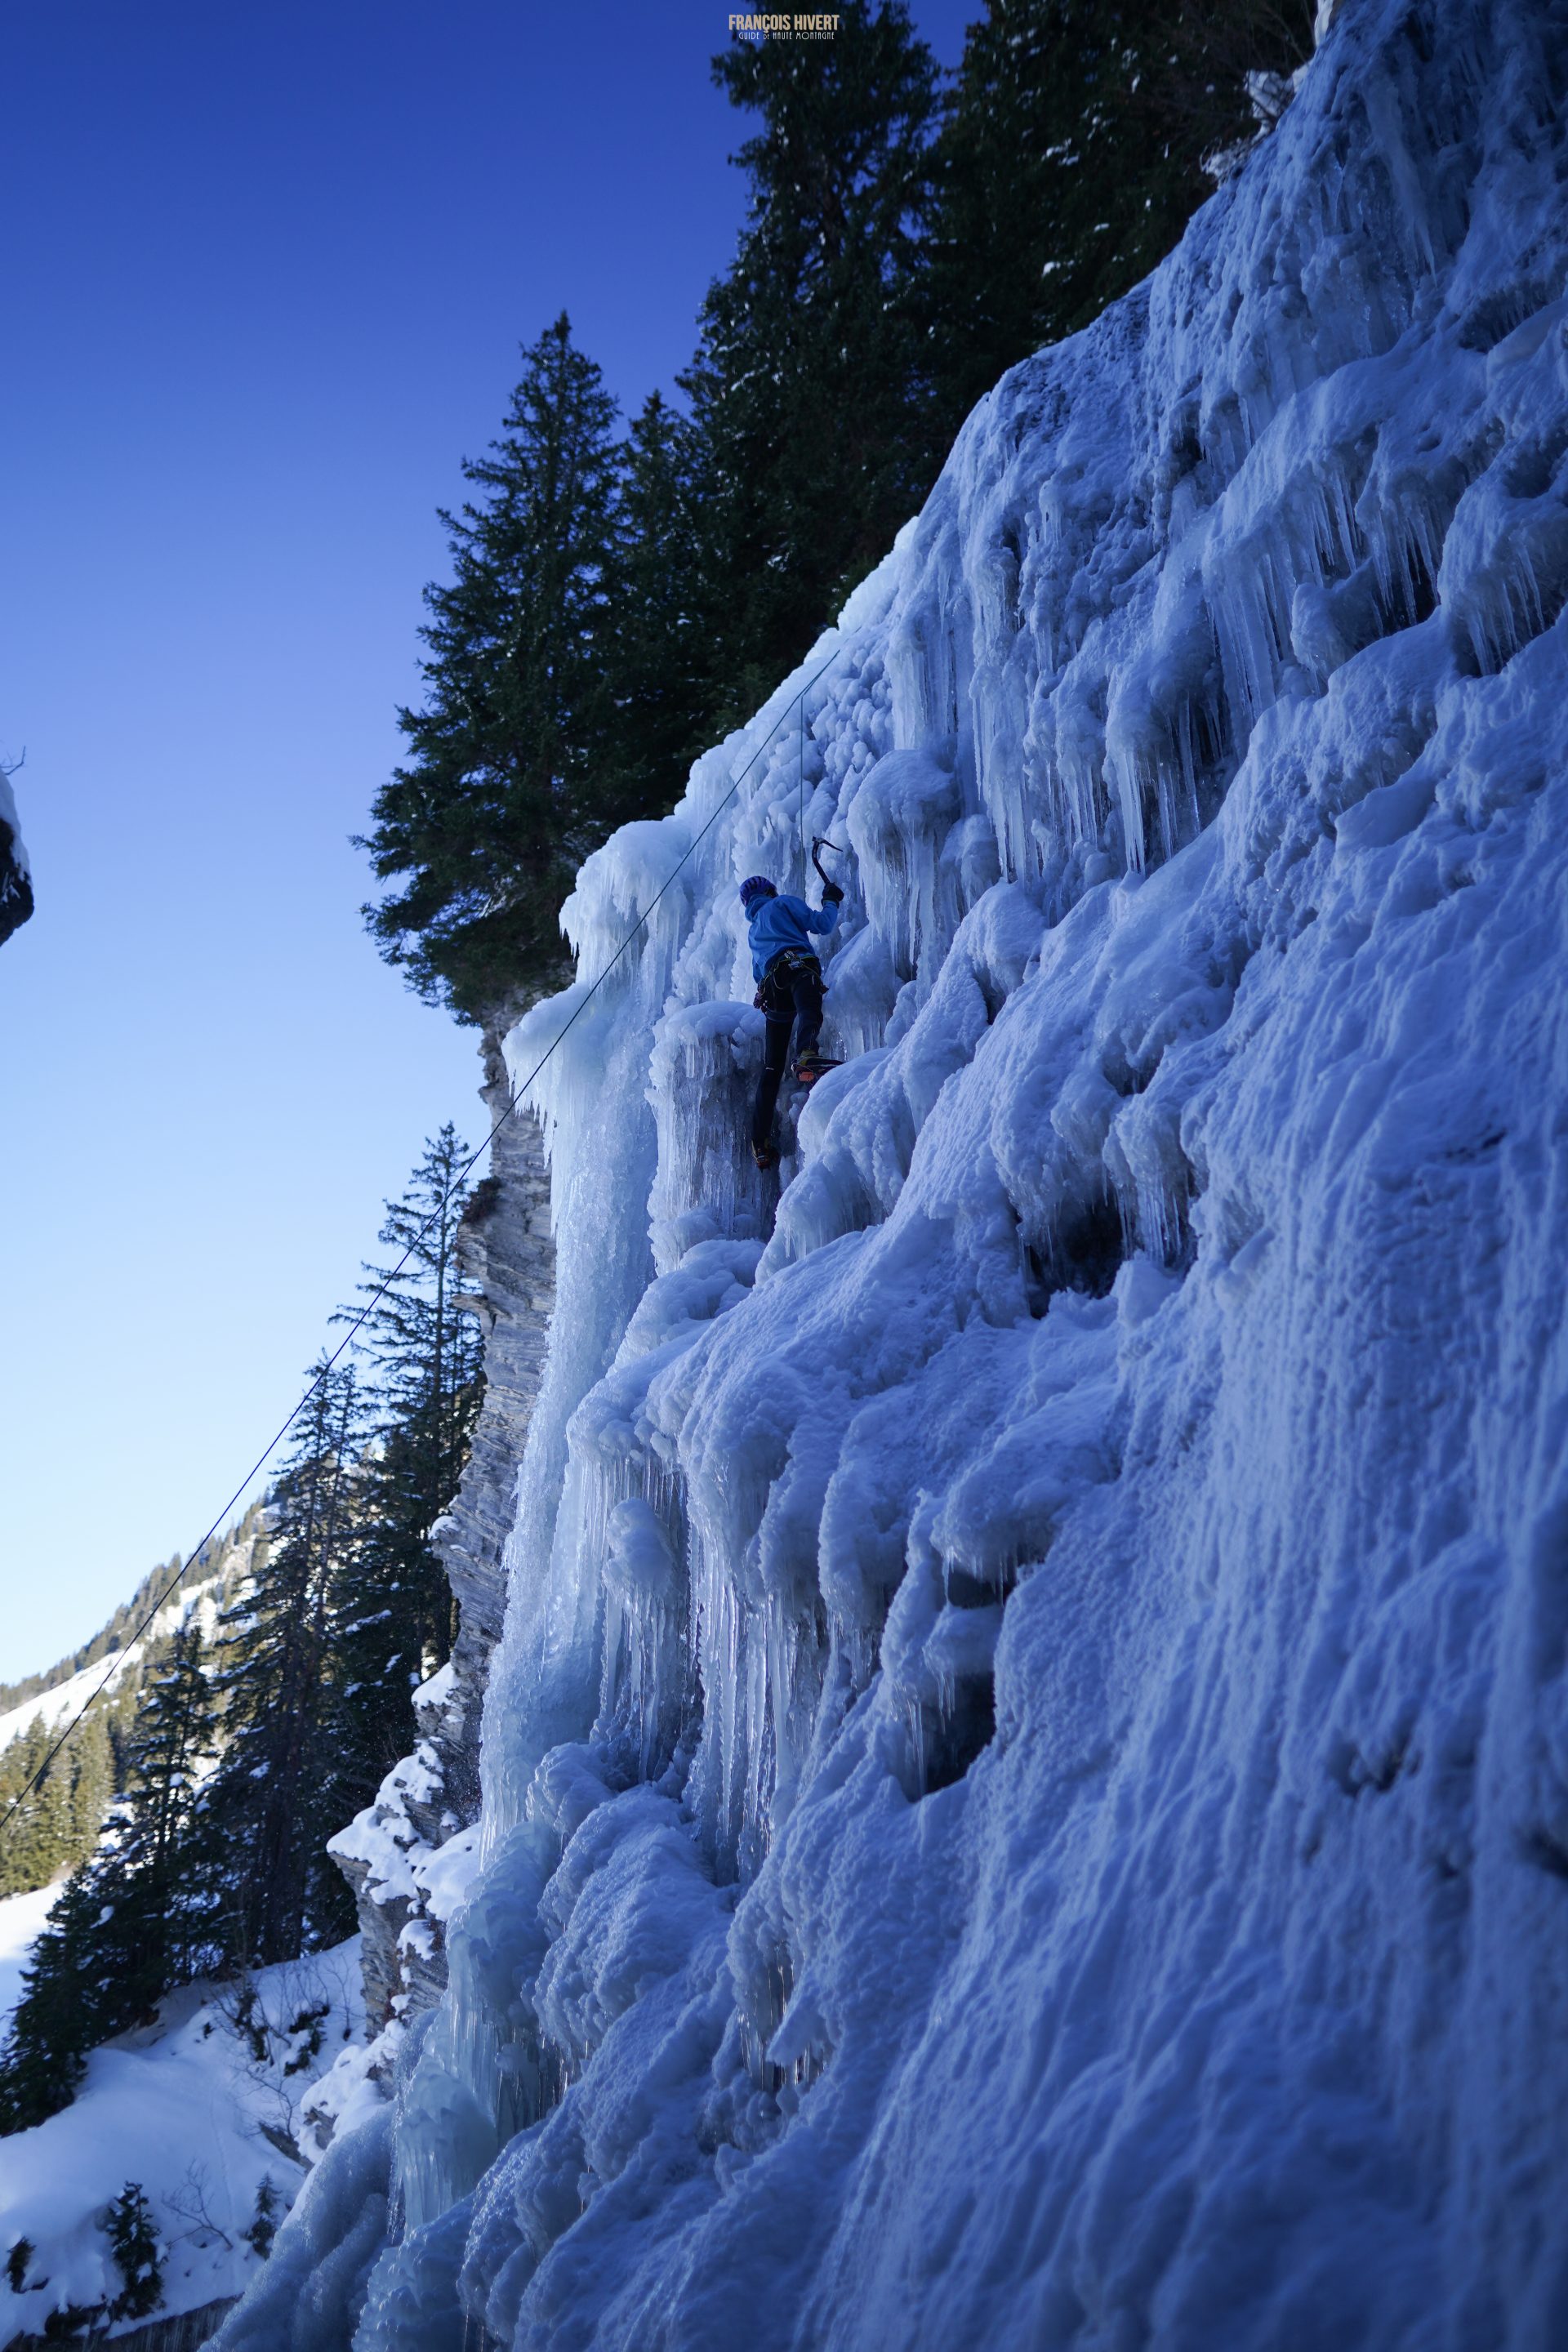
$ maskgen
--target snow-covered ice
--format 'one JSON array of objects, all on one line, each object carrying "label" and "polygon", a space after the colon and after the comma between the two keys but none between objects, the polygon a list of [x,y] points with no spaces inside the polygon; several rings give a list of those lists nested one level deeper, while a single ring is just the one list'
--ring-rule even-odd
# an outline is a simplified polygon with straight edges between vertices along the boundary
[{"label": "snow-covered ice", "polygon": [[[1013,372],[971,418],[923,514],[752,725],[699,762],[682,807],[590,858],[566,911],[579,980],[525,1020],[508,1050],[525,1078],[717,810],[673,888],[531,1087],[551,1139],[560,1302],[520,1490],[508,1623],[486,1700],[484,1870],[452,1924],[447,2001],[409,2035],[395,2104],[329,2148],[273,2275],[226,2324],[226,2352],[269,2352],[323,2312],[363,2352],[489,2342],[520,2352],[918,2352],[975,2345],[1213,2352],[1549,2352],[1568,2339],[1568,12],[1560,0],[1365,0],[1339,9],[1292,104],[1152,280],[1081,336]],[[848,844],[847,918],[828,952],[828,1048],[847,1055],[800,1113],[772,1184],[747,1174],[742,1106],[755,1039],[736,881],[755,869],[801,889],[814,834]]]}]

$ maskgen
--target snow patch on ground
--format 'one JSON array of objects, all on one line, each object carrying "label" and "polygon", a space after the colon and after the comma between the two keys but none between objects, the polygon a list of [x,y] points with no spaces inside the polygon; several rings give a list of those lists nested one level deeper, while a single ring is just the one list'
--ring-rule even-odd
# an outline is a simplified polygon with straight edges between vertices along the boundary
[{"label": "snow patch on ground", "polygon": [[[82,2087],[68,2109],[31,2130],[0,2138],[0,2255],[26,2238],[33,2247],[23,2294],[0,2286],[0,2345],[20,2333],[41,2333],[51,2314],[68,2305],[94,2305],[118,2294],[121,2284],[101,2224],[106,2209],[130,2180],[141,2184],[152,2204],[163,2250],[164,2294],[158,2314],[184,2312],[241,2293],[260,2260],[242,2234],[255,2221],[258,2189],[268,2180],[285,2208],[296,2196],[305,2168],[297,2149],[303,2105],[312,2084],[362,2026],[356,1941],[255,1975],[247,2008],[238,1988],[194,1989],[170,1998],[161,2025],[124,2036],[92,2054]],[[24,1911],[46,1897],[24,1895],[0,1905],[0,1929],[13,1943],[42,1923]]]},{"label": "snow patch on ground", "polygon": [[33,1944],[45,1924],[49,1911],[60,1890],[58,1883],[0,1899],[0,2041],[22,1992],[22,1979]]}]

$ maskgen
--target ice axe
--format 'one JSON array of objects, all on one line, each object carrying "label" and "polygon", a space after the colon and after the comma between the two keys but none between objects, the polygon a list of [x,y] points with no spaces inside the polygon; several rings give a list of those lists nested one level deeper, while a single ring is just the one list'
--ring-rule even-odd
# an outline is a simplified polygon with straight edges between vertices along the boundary
[{"label": "ice axe", "polygon": [[812,861],[825,887],[837,887],[821,865],[818,852],[826,849],[837,855],[847,854],[845,848],[824,837],[814,837],[811,853]]}]

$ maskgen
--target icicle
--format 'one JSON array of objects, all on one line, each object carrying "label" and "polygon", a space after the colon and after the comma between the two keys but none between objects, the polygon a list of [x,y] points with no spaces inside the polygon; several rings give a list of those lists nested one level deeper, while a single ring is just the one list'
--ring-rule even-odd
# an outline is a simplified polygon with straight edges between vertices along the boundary
[{"label": "icicle", "polygon": [[752,1006],[721,1000],[672,1010],[656,1034],[647,1092],[658,1131],[658,1164],[649,1206],[655,1260],[659,1274],[669,1272],[694,1243],[718,1236],[762,1237],[769,1222],[775,1182],[759,1174],[749,1150],[752,1107],[762,1066],[764,1020]]},{"label": "icicle", "polygon": [[686,1654],[682,1625],[684,1586],[676,1548],[660,1516],[647,1500],[630,1496],[616,1506],[609,1517],[604,1572],[607,1604],[599,1729],[613,1749],[629,1736],[637,1777],[654,1778],[672,1754],[686,1695]]},{"label": "icicle", "polygon": [[886,942],[896,969],[906,978],[914,977],[923,965],[929,973],[950,940],[959,912],[942,891],[939,864],[942,845],[960,811],[959,787],[952,772],[921,752],[900,751],[890,753],[863,778],[847,810],[846,820],[870,921]]}]

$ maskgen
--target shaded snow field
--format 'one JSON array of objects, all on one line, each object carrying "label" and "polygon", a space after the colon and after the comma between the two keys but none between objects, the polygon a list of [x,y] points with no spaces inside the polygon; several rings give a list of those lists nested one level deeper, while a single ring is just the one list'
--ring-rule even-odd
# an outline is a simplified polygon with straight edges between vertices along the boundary
[{"label": "shaded snow field", "polygon": [[[290,2159],[262,2134],[264,2122],[290,2137],[301,2095],[363,2024],[354,1943],[341,1951],[257,1977],[258,2016],[270,2047],[262,2060],[235,2034],[230,1992],[195,2010],[199,1990],[165,2004],[169,2030],[131,2034],[92,2057],[83,2087],[70,2108],[37,2129],[0,2139],[0,2260],[25,2236],[36,2250],[22,2296],[0,2287],[0,2343],[41,2326],[66,2303],[93,2305],[120,2290],[100,2219],[129,2179],[146,2188],[166,2247],[164,2310],[178,2312],[238,2294],[257,2258],[237,2234],[254,2221],[256,2190],[265,2174],[285,2207],[298,2189],[306,2157]],[[37,1722],[59,1727],[100,1693],[110,1693],[194,1613],[207,1643],[214,1638],[224,1593],[222,1573],[177,1593],[140,1639],[0,1716],[0,1749]],[[21,1995],[32,1948],[61,1888],[58,1884],[0,1899],[0,2040]],[[325,2000],[332,2009],[297,2036],[288,2032],[289,2019]]]},{"label": "shaded snow field", "polygon": [[[123,2284],[111,2261],[102,2217],[129,2180],[147,2191],[163,2249],[163,2294],[158,2315],[186,2311],[239,2294],[260,2259],[241,2234],[254,2223],[261,2183],[269,2181],[282,2210],[296,2196],[304,2166],[289,2144],[310,2140],[311,2090],[363,2027],[356,1938],[331,1951],[256,1973],[243,2020],[239,1989],[193,1988],[164,2003],[161,2025],[127,2034],[92,2054],[83,2085],[69,2107],[34,2129],[0,2138],[0,2261],[24,2238],[33,2249],[20,2294],[0,2283],[0,2346],[20,2333],[41,2332],[50,2315],[66,2305],[94,2305],[116,2295]],[[26,1945],[41,1927],[53,1889],[0,1902],[0,1984],[13,2006]]]},{"label": "shaded snow field", "polygon": [[57,1885],[0,1899],[0,2039],[4,2038],[8,2021],[21,1995],[22,1982],[31,1948],[47,1919],[49,1909],[60,1891]]},{"label": "shaded snow field", "polygon": [[[683,805],[591,858],[566,911],[581,978],[510,1040],[523,1079],[716,810],[675,886],[531,1088],[551,1135],[560,1301],[520,1489],[508,1623],[486,1706],[484,1873],[452,1925],[447,2001],[406,2035],[396,2101],[336,2138],[223,2345],[230,2351],[513,2352],[951,2352],[962,2347],[1233,2352],[1550,2352],[1568,2340],[1568,10],[1554,1],[1349,0],[1277,130],[1149,282],[1081,336],[1013,372],[971,418],[922,516],[752,725],[698,764]],[[753,869],[800,888],[811,834],[849,844],[847,915],[829,955],[829,1038],[848,1058],[811,1097],[773,1188],[744,1157],[758,1036],[735,884]]]}]

